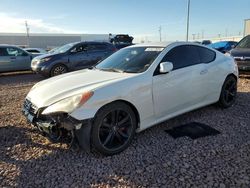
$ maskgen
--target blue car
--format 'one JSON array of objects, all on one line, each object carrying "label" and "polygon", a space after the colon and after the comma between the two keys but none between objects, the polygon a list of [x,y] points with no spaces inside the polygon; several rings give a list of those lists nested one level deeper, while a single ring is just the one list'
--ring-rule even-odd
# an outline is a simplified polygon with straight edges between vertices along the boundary
[{"label": "blue car", "polygon": [[224,53],[228,52],[237,45],[237,42],[233,41],[219,41],[221,42],[216,42],[209,45],[208,46],[221,52]]}]

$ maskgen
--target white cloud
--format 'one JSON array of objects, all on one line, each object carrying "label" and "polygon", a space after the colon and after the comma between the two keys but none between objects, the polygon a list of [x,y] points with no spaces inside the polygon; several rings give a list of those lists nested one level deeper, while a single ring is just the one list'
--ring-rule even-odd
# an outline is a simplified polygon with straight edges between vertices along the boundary
[{"label": "white cloud", "polygon": [[25,25],[25,21],[27,21],[30,29],[30,33],[83,33],[77,31],[65,29],[66,28],[59,27],[54,24],[45,22],[43,19],[33,19],[17,17],[17,15],[12,13],[11,14],[1,13],[0,14],[0,21],[1,25],[0,28],[0,32],[11,33],[25,33],[26,31]]}]

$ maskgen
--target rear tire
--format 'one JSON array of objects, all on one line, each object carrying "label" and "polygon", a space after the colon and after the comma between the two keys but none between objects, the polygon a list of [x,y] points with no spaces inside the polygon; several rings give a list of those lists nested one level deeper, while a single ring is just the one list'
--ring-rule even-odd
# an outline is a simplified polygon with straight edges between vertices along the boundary
[{"label": "rear tire", "polygon": [[225,81],[222,87],[222,88],[219,101],[218,103],[221,108],[226,108],[230,107],[234,104],[236,100],[237,90],[237,82],[236,78],[232,76],[228,76]]},{"label": "rear tire", "polygon": [[121,152],[127,148],[130,144],[134,136],[137,122],[136,117],[133,111],[130,106],[122,102],[116,102],[107,105],[102,108],[98,111],[93,123],[91,134],[91,142],[93,150],[104,155],[112,155],[117,154]]},{"label": "rear tire", "polygon": [[56,76],[62,74],[66,73],[67,71],[68,73],[68,69],[65,65],[61,64],[58,64],[53,67],[52,68],[50,72],[50,77]]}]

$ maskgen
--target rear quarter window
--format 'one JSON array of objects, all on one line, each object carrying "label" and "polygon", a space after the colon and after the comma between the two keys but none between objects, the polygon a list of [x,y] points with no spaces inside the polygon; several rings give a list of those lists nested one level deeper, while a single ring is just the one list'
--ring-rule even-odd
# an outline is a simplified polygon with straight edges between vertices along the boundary
[{"label": "rear quarter window", "polygon": [[216,56],[216,53],[213,51],[209,49],[202,47],[197,47],[198,53],[199,51],[200,59],[201,63],[209,63],[215,60]]}]

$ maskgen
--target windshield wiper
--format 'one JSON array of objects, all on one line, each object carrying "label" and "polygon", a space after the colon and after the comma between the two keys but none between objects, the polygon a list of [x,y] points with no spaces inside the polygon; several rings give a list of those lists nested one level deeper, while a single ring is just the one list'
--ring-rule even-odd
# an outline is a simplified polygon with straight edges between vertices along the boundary
[{"label": "windshield wiper", "polygon": [[124,71],[119,69],[113,68],[100,68],[99,70],[105,71],[116,72],[123,73]]},{"label": "windshield wiper", "polygon": [[96,66],[92,66],[87,69],[93,70],[91,69],[97,69]]},{"label": "windshield wiper", "polygon": [[135,71],[134,71],[124,70],[123,73],[139,73]]}]

